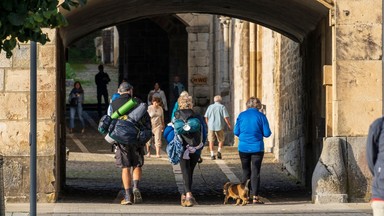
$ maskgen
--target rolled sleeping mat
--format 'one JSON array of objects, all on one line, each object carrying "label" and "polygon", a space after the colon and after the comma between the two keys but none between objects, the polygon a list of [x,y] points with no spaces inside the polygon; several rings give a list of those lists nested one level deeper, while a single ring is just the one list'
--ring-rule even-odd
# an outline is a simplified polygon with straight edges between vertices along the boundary
[{"label": "rolled sleeping mat", "polygon": [[144,115],[146,112],[147,114],[147,104],[145,103],[140,103],[137,107],[128,114],[129,119],[134,121],[135,122],[139,121]]},{"label": "rolled sleeping mat", "polygon": [[132,98],[129,100],[117,110],[111,115],[112,120],[113,119],[116,119],[120,117],[121,116],[125,115],[126,113],[137,105],[137,101],[133,98]]}]

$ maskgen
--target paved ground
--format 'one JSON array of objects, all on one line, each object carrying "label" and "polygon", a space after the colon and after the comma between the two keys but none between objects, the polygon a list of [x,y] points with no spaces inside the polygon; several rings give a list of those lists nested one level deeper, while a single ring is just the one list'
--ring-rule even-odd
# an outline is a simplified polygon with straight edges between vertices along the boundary
[{"label": "paved ground", "polygon": [[[369,203],[360,203],[321,205],[311,204],[311,192],[294,179],[281,171],[279,164],[275,162],[272,154],[266,154],[262,167],[261,176],[261,195],[266,205],[235,206],[233,201],[227,205],[223,205],[223,199],[222,188],[225,182],[230,181],[234,182],[241,178],[240,164],[236,148],[232,147],[225,147],[223,151],[223,160],[210,160],[207,147],[203,152],[203,163],[195,170],[193,187],[194,195],[199,205],[189,208],[180,207],[180,172],[177,166],[171,166],[164,152],[163,158],[146,158],[143,170],[143,178],[140,185],[144,203],[130,206],[121,206],[119,203],[122,197],[121,190],[120,169],[115,167],[111,146],[104,141],[102,136],[96,131],[95,126],[97,121],[96,112],[87,111],[85,115],[88,120],[86,130],[84,134],[79,133],[80,129],[75,130],[75,133],[67,135],[67,146],[70,150],[69,159],[66,166],[66,186],[57,203],[51,204],[37,204],[38,215],[151,215],[293,215],[349,215],[372,215]],[[29,204],[20,204],[6,203],[6,215],[28,215]]]}]

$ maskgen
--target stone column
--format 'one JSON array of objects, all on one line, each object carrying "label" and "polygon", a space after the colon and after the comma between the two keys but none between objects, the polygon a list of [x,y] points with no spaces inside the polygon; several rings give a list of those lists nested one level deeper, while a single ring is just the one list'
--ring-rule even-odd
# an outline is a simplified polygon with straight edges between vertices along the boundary
[{"label": "stone column", "polygon": [[[27,202],[29,198],[30,181],[28,173],[30,168],[29,163],[30,159],[29,132],[30,115],[29,111],[30,97],[30,44],[21,44],[20,49],[16,48],[11,59],[6,59],[3,53],[0,56],[0,141],[1,144],[0,154],[4,156],[4,177],[5,195],[7,202]],[[56,136],[55,130],[56,126],[56,80],[56,29],[45,29],[51,41],[43,46],[38,44],[37,81],[37,188],[37,196],[38,202],[51,202],[56,200],[57,196],[55,189],[55,156],[56,144],[55,140]]]},{"label": "stone column", "polygon": [[229,80],[229,51],[230,43],[229,36],[230,32],[229,31],[229,27],[231,23],[231,18],[229,17],[221,16],[220,18],[220,22],[223,28],[223,62],[222,67],[220,71],[222,76],[222,81],[221,88],[225,90],[227,90],[228,89],[230,85]]},{"label": "stone column", "polygon": [[262,64],[263,58],[262,60],[262,55],[263,39],[262,41],[263,35],[263,27],[259,25],[257,25],[257,43],[256,50],[257,48],[256,55],[256,91],[254,96],[259,97],[257,98],[262,98]]},{"label": "stone column", "polygon": [[[330,11],[330,22],[333,27],[332,90],[332,137],[324,140],[321,157],[314,171],[312,182],[313,201],[318,203],[331,202],[347,202],[347,199],[352,201],[356,200],[360,201],[369,197],[370,189],[367,185],[370,180],[365,157],[365,144],[369,126],[373,120],[381,116],[383,111],[383,100],[382,41],[382,0],[372,0],[369,5],[364,1],[338,0]],[[340,154],[340,143],[346,149]]]},{"label": "stone column", "polygon": [[191,26],[186,28],[188,35],[188,77],[191,77],[190,81],[188,84],[189,93],[194,97],[194,101],[196,106],[202,109],[209,104],[210,89],[208,84],[211,67],[210,62],[211,64],[210,53],[212,52],[209,39],[211,38],[209,34],[210,30],[209,26]]},{"label": "stone column", "polygon": [[327,137],[331,137],[332,135],[332,66],[330,65],[324,65],[323,70],[323,85],[325,88],[325,98],[326,96],[325,103],[325,110],[326,114],[325,119],[325,136]]},{"label": "stone column", "polygon": [[253,23],[249,23],[249,96],[255,96],[256,94],[256,59],[257,55],[256,51],[257,47],[256,48],[257,40],[257,25]]}]

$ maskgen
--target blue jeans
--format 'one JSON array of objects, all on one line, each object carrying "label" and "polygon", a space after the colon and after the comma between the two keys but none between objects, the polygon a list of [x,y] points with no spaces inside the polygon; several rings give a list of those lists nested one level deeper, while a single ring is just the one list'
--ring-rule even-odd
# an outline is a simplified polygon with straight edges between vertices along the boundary
[{"label": "blue jeans", "polygon": [[81,123],[82,128],[84,128],[85,124],[84,125],[84,120],[82,115],[83,107],[82,109],[82,105],[83,104],[79,103],[78,102],[77,107],[70,107],[70,128],[74,128],[74,123],[76,110],[77,110],[78,116]]}]

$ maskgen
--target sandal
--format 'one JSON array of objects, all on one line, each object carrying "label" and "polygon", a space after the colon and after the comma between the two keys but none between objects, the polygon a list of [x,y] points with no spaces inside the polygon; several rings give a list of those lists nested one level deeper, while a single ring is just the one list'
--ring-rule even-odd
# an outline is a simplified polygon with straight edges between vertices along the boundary
[{"label": "sandal", "polygon": [[259,199],[260,198],[253,197],[253,204],[264,204],[264,202]]}]

